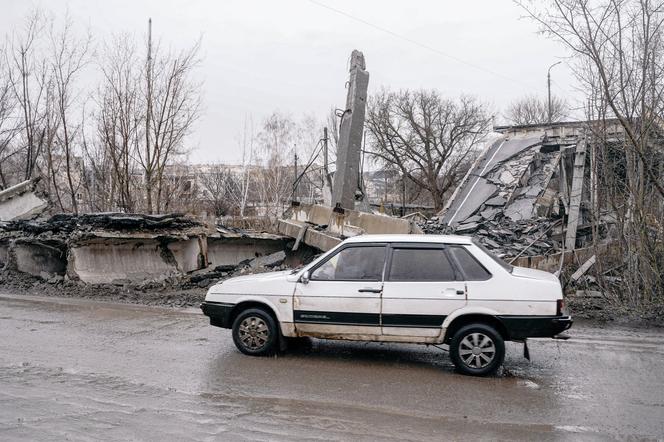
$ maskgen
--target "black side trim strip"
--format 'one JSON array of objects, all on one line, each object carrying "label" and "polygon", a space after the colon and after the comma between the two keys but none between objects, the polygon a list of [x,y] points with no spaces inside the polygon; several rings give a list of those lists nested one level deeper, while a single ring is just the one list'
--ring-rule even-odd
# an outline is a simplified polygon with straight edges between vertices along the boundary
[{"label": "black side trim strip", "polygon": [[294,321],[302,323],[315,323],[341,325],[357,325],[376,326],[380,325],[380,315],[376,313],[335,312],[323,311],[308,311],[294,310]]},{"label": "black side trim strip", "polygon": [[446,317],[445,315],[430,315],[408,314],[382,314],[382,321],[384,327],[404,327],[427,328],[440,328],[442,325]]},{"label": "black side trim strip", "polygon": [[[294,321],[300,323],[310,323],[338,325],[380,326],[380,315],[376,313],[336,312],[324,311],[308,311],[294,310]],[[382,325],[389,327],[439,328],[441,327],[446,317],[445,315],[392,314],[384,314],[382,317]]]}]

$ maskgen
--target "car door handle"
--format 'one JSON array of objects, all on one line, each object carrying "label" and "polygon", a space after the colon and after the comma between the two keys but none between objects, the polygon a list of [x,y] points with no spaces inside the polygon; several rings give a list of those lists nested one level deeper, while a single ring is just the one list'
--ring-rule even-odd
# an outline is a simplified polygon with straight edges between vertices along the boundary
[{"label": "car door handle", "polygon": [[463,290],[448,288],[450,289],[444,289],[442,293],[447,296],[465,295],[465,290]]},{"label": "car door handle", "polygon": [[364,293],[366,292],[371,293],[379,293],[383,290],[382,289],[370,288],[362,288],[357,290],[359,291],[357,292]]}]

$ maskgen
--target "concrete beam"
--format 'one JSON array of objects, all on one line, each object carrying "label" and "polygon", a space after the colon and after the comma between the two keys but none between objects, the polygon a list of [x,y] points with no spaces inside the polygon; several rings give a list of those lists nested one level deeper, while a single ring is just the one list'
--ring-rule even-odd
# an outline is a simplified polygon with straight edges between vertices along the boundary
[{"label": "concrete beam", "polygon": [[236,266],[241,262],[250,259],[271,254],[285,249],[286,245],[286,238],[281,237],[274,235],[269,235],[265,238],[255,237],[235,237],[209,236],[207,239],[207,254],[210,267],[216,267],[222,265]]}]

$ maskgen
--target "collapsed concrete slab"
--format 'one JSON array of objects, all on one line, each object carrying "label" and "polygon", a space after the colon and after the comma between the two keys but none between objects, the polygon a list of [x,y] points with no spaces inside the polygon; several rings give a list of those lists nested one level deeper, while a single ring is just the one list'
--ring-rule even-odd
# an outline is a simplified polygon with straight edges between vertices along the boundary
[{"label": "collapsed concrete slab", "polygon": [[38,188],[39,178],[27,180],[1,191],[0,192],[0,221],[5,221],[27,219],[33,218],[42,213],[49,207],[49,202],[47,197]]},{"label": "collapsed concrete slab", "polygon": [[205,259],[200,247],[201,237],[138,234],[130,235],[111,234],[106,232],[97,232],[70,242],[67,263],[67,275],[72,279],[78,279],[87,283],[114,283],[137,282],[148,280],[161,280],[173,276],[194,271],[205,267]]},{"label": "collapsed concrete slab", "polygon": [[503,207],[511,201],[512,194],[522,181],[524,176],[544,137],[544,132],[537,132],[501,137],[491,144],[478,158],[466,175],[446,205],[441,215],[441,222],[450,226],[462,225],[466,219],[484,210],[489,206],[494,207]]},{"label": "collapsed concrete slab", "polygon": [[210,267],[229,266],[236,266],[241,262],[268,255],[284,250],[288,239],[284,236],[260,232],[248,232],[240,233],[224,229],[218,229],[218,233],[207,236],[207,257]]},{"label": "collapsed concrete slab", "polygon": [[67,255],[66,246],[64,242],[56,240],[42,240],[32,241],[23,239],[19,239],[13,242],[12,246],[8,251],[8,259],[7,266],[15,270],[35,276],[39,276],[47,278],[53,275],[64,275],[67,267]]},{"label": "collapsed concrete slab", "polygon": [[362,234],[399,234],[422,233],[421,229],[411,220],[391,217],[352,210],[334,209],[325,206],[308,204],[295,204],[290,209],[286,218],[278,220],[278,229],[279,233],[293,238],[319,250],[328,251],[346,238]]}]

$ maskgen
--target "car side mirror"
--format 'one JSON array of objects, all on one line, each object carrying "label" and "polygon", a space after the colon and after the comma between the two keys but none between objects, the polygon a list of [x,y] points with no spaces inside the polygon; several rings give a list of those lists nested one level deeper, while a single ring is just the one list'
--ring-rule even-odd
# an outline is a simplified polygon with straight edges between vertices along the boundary
[{"label": "car side mirror", "polygon": [[310,276],[309,271],[305,271],[301,276],[300,278],[300,282],[304,284],[308,284],[310,279]]}]

